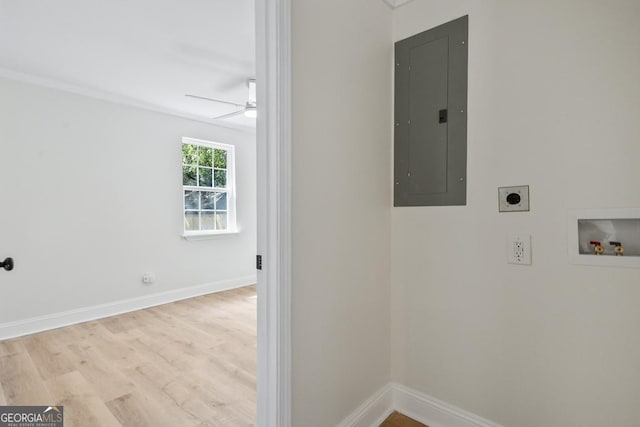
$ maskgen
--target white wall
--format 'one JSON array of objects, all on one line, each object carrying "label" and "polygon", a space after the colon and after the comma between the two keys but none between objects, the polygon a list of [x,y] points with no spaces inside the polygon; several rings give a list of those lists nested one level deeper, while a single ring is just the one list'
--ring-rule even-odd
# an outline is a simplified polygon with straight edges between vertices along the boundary
[{"label": "white wall", "polygon": [[[393,377],[397,381],[509,427],[640,426],[640,270],[569,265],[567,255],[567,209],[640,206],[640,140],[640,48],[640,2],[625,0],[601,1],[417,0],[393,12],[393,37],[396,41],[469,13],[470,21],[469,60],[468,199],[467,207],[396,208],[392,209],[392,319]],[[497,186],[530,184],[532,209],[530,213],[497,213]],[[515,266],[506,264],[505,241],[509,233],[533,234],[533,266]]]},{"label": "white wall", "polygon": [[[256,240],[255,173],[255,133],[237,131],[0,78],[0,182],[2,186],[0,202],[0,257],[13,256],[17,266],[11,273],[0,271],[0,324],[58,312],[214,282],[255,276],[254,261]],[[203,241],[182,240],[181,145],[182,135],[236,145],[239,234]],[[150,286],[141,284],[141,274],[148,271],[156,273],[157,282]]]},{"label": "white wall", "polygon": [[293,295],[293,426],[324,427],[336,425],[357,406],[388,382],[390,376],[389,319],[390,186],[390,104],[391,12],[381,1],[361,0],[341,1],[293,0],[293,35]]}]

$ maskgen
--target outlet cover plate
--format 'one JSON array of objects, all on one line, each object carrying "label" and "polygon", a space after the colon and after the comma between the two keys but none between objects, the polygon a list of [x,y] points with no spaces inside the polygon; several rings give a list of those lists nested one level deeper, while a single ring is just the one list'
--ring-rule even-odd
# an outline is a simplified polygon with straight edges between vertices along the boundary
[{"label": "outlet cover plate", "polygon": [[529,197],[529,188],[528,184],[523,186],[500,187],[498,188],[499,206],[499,212],[517,212],[528,211],[530,210]]},{"label": "outlet cover plate", "polygon": [[531,235],[523,234],[510,235],[507,241],[507,259],[508,263],[512,264],[531,265]]},{"label": "outlet cover plate", "polygon": [[152,284],[155,282],[156,278],[155,274],[151,272],[144,272],[142,278],[142,282],[145,284]]}]

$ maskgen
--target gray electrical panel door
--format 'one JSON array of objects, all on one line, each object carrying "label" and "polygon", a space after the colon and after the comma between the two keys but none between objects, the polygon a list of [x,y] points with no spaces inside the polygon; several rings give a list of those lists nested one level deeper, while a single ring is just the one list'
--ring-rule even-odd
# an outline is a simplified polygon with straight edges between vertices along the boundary
[{"label": "gray electrical panel door", "polygon": [[464,16],[448,23],[395,43],[395,124],[394,147],[394,206],[437,206],[466,204],[467,64],[468,16]]}]

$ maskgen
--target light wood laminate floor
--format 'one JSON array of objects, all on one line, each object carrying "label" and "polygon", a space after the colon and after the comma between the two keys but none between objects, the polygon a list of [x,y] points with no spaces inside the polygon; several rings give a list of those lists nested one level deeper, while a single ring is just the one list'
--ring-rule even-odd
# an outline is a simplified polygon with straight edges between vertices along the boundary
[{"label": "light wood laminate floor", "polygon": [[255,426],[256,398],[256,295],[254,286],[243,288],[209,295],[10,340],[0,342],[0,405],[64,405],[65,427],[136,426],[170,427],[209,426]]}]

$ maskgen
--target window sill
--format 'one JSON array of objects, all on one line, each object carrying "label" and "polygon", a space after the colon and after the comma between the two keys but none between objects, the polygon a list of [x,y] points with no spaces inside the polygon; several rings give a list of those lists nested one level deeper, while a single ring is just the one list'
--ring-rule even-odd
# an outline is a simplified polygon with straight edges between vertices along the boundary
[{"label": "window sill", "polygon": [[186,233],[181,235],[183,239],[192,241],[216,239],[227,236],[231,236],[240,234],[240,232],[236,230],[237,231],[228,231],[208,233]]}]

